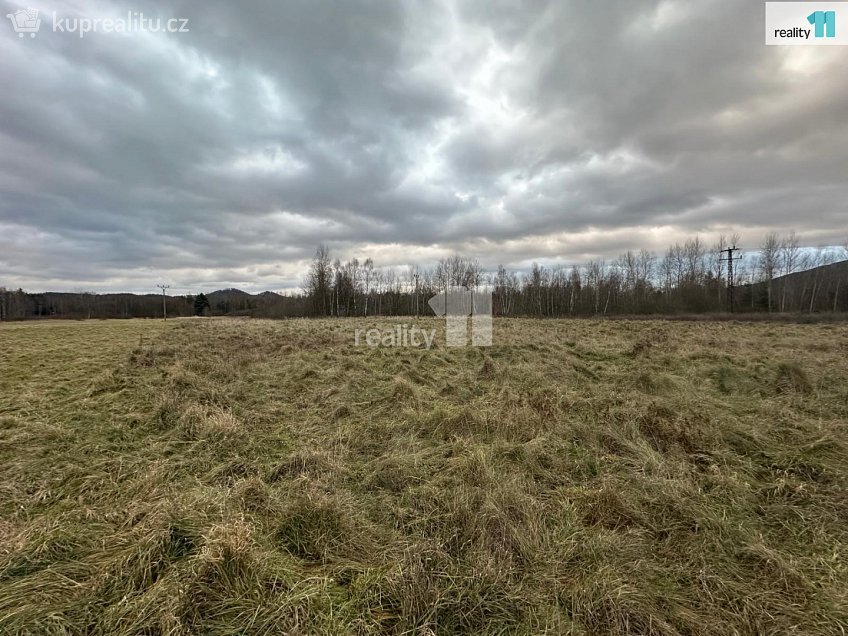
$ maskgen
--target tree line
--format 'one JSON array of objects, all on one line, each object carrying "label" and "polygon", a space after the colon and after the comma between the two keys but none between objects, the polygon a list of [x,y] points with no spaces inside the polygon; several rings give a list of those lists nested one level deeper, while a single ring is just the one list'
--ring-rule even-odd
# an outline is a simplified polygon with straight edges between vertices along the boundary
[{"label": "tree line", "polygon": [[[670,246],[662,255],[646,250],[624,252],[615,260],[595,259],[581,265],[547,267],[536,263],[524,274],[501,267],[487,273],[477,260],[456,255],[442,259],[433,267],[376,268],[372,259],[343,261],[333,258],[327,246],[318,246],[304,283],[312,316],[418,315],[427,312],[426,301],[448,285],[491,290],[495,315],[552,317],[567,316],[697,313],[730,311],[727,247],[739,245],[739,236],[722,236],[710,246],[698,236]],[[756,251],[734,258],[734,312],[801,312],[848,311],[848,241],[840,248],[803,248],[794,231],[783,237],[771,232]]]},{"label": "tree line", "polygon": [[[723,236],[710,245],[697,236],[672,245],[660,254],[647,250],[627,251],[614,260],[595,259],[580,265],[550,267],[534,263],[527,272],[516,272],[501,266],[487,272],[476,259],[456,255],[439,260],[434,266],[379,267],[370,259],[335,260],[327,246],[318,246],[303,283],[303,291],[285,295],[268,292],[255,295],[232,289],[197,295],[175,295],[164,298],[168,316],[227,315],[275,318],[317,316],[429,315],[428,299],[450,285],[491,291],[495,315],[549,317],[729,312],[727,247],[740,244],[739,236]],[[740,312],[799,313],[848,312],[848,241],[839,248],[804,248],[795,232],[784,236],[770,232],[758,248],[743,254],[733,262],[735,279],[734,310]],[[97,294],[90,292],[33,294],[0,286],[0,321],[55,317],[84,319],[97,318],[163,317],[163,300],[160,294]]]},{"label": "tree line", "polygon": [[93,319],[137,318],[162,318],[164,313],[169,317],[184,317],[196,315],[221,315],[275,318],[302,316],[308,315],[307,302],[302,294],[287,296],[269,293],[253,295],[237,290],[223,290],[207,294],[165,296],[165,307],[162,294],[99,294],[84,291],[69,293],[27,293],[23,289],[11,290],[0,286],[0,320],[19,320],[44,318]]}]

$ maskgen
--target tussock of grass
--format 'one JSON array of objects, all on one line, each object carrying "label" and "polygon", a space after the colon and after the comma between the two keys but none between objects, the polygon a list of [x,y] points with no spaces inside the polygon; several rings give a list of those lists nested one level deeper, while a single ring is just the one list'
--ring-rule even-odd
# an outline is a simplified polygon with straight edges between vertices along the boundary
[{"label": "tussock of grass", "polygon": [[620,489],[610,484],[606,484],[596,490],[582,491],[577,494],[584,524],[591,526],[600,526],[609,530],[622,530],[635,526],[639,520],[639,515],[634,506],[623,499]]},{"label": "tussock of grass", "polygon": [[324,450],[304,449],[288,455],[282,462],[277,465],[269,475],[268,481],[272,483],[282,479],[307,478],[318,480],[323,476],[331,474],[338,475],[342,468],[332,453]]},{"label": "tussock of grass", "polygon": [[676,448],[686,453],[694,453],[710,447],[714,442],[714,435],[709,421],[702,414],[681,415],[662,405],[652,403],[647,408],[637,419],[637,428],[653,448],[661,452],[668,452]]},{"label": "tussock of grass", "polygon": [[207,407],[197,404],[191,404],[183,409],[179,419],[179,423],[185,436],[189,439],[219,439],[224,440],[242,435],[247,433],[243,424],[235,418],[233,414],[219,407]]},{"label": "tussock of grass", "polygon": [[716,387],[722,394],[730,394],[737,392],[739,384],[739,375],[736,369],[729,365],[723,364],[712,369],[710,374],[716,385]]},{"label": "tussock of grass", "polygon": [[777,390],[782,393],[796,393],[807,394],[813,392],[813,385],[804,369],[798,363],[785,363],[778,364],[776,382]]},{"label": "tussock of grass", "polygon": [[306,561],[323,563],[345,559],[357,561],[367,561],[374,546],[369,526],[350,502],[315,492],[305,492],[297,495],[282,511],[274,538],[291,554]]},{"label": "tussock of grass", "polygon": [[253,476],[239,481],[234,486],[233,493],[239,504],[242,509],[248,512],[258,513],[269,512],[273,509],[274,503],[274,496],[271,490],[265,482],[257,476]]},{"label": "tussock of grass", "polygon": [[478,378],[483,379],[491,379],[497,377],[497,367],[495,363],[489,358],[485,358],[483,363],[478,372]]},{"label": "tussock of grass", "polygon": [[[848,450],[848,332],[834,325],[496,320],[494,348],[483,350],[354,348],[352,331],[375,323],[353,320],[196,320],[0,325],[0,462],[0,634],[537,634],[833,634],[848,630],[847,586]],[[443,329],[440,321],[423,319],[421,327]]]},{"label": "tussock of grass", "polygon": [[406,378],[398,376],[393,379],[392,399],[398,403],[403,404],[415,405],[419,403],[420,399],[418,391],[413,382]]},{"label": "tussock of grass", "polygon": [[397,493],[403,492],[407,488],[422,481],[422,469],[418,467],[415,456],[392,455],[377,459],[369,463],[366,467],[367,472],[364,478],[364,485],[370,489],[382,489]]}]

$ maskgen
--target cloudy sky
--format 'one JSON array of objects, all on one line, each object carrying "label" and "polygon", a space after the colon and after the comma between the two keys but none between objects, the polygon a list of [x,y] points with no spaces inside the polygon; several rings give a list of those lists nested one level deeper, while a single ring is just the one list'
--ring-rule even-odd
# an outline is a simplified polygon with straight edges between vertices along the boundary
[{"label": "cloudy sky", "polygon": [[[525,0],[296,1],[33,2],[43,21],[37,38],[17,37],[7,19],[0,32],[0,284],[34,290],[153,291],[160,280],[186,292],[234,286],[253,291],[297,288],[316,245],[325,242],[339,258],[371,256],[377,265],[427,264],[454,252],[478,258],[485,266],[580,262],[643,247],[657,250],[697,232],[709,242],[721,232],[739,231],[745,247],[755,247],[767,230],[797,230],[806,245],[840,244],[848,233],[848,47],[765,47],[763,2],[751,0]],[[52,18],[126,18],[128,11],[143,11],[146,18],[188,18],[189,33],[54,33]],[[4,16],[22,5],[5,1]]]}]

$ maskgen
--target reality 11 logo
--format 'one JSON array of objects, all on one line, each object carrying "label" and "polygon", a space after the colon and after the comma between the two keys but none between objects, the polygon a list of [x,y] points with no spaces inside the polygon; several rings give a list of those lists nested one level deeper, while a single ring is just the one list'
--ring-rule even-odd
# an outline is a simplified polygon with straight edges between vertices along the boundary
[{"label": "reality 11 logo", "polygon": [[815,25],[815,37],[820,38],[824,37],[831,38],[836,38],[836,16],[835,11],[815,11],[806,18],[811,25]]}]

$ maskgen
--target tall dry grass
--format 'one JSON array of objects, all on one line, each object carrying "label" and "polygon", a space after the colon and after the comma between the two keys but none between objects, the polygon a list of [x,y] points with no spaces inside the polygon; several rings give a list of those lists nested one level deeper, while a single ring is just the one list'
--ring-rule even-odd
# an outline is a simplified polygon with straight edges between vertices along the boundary
[{"label": "tall dry grass", "polygon": [[0,634],[431,634],[560,633],[583,634],[838,634],[848,626],[847,564],[848,329],[837,325],[497,320],[494,347],[487,349],[377,349],[353,347],[353,329],[374,326],[362,320],[286,321],[188,320],[0,325],[0,461]]}]

